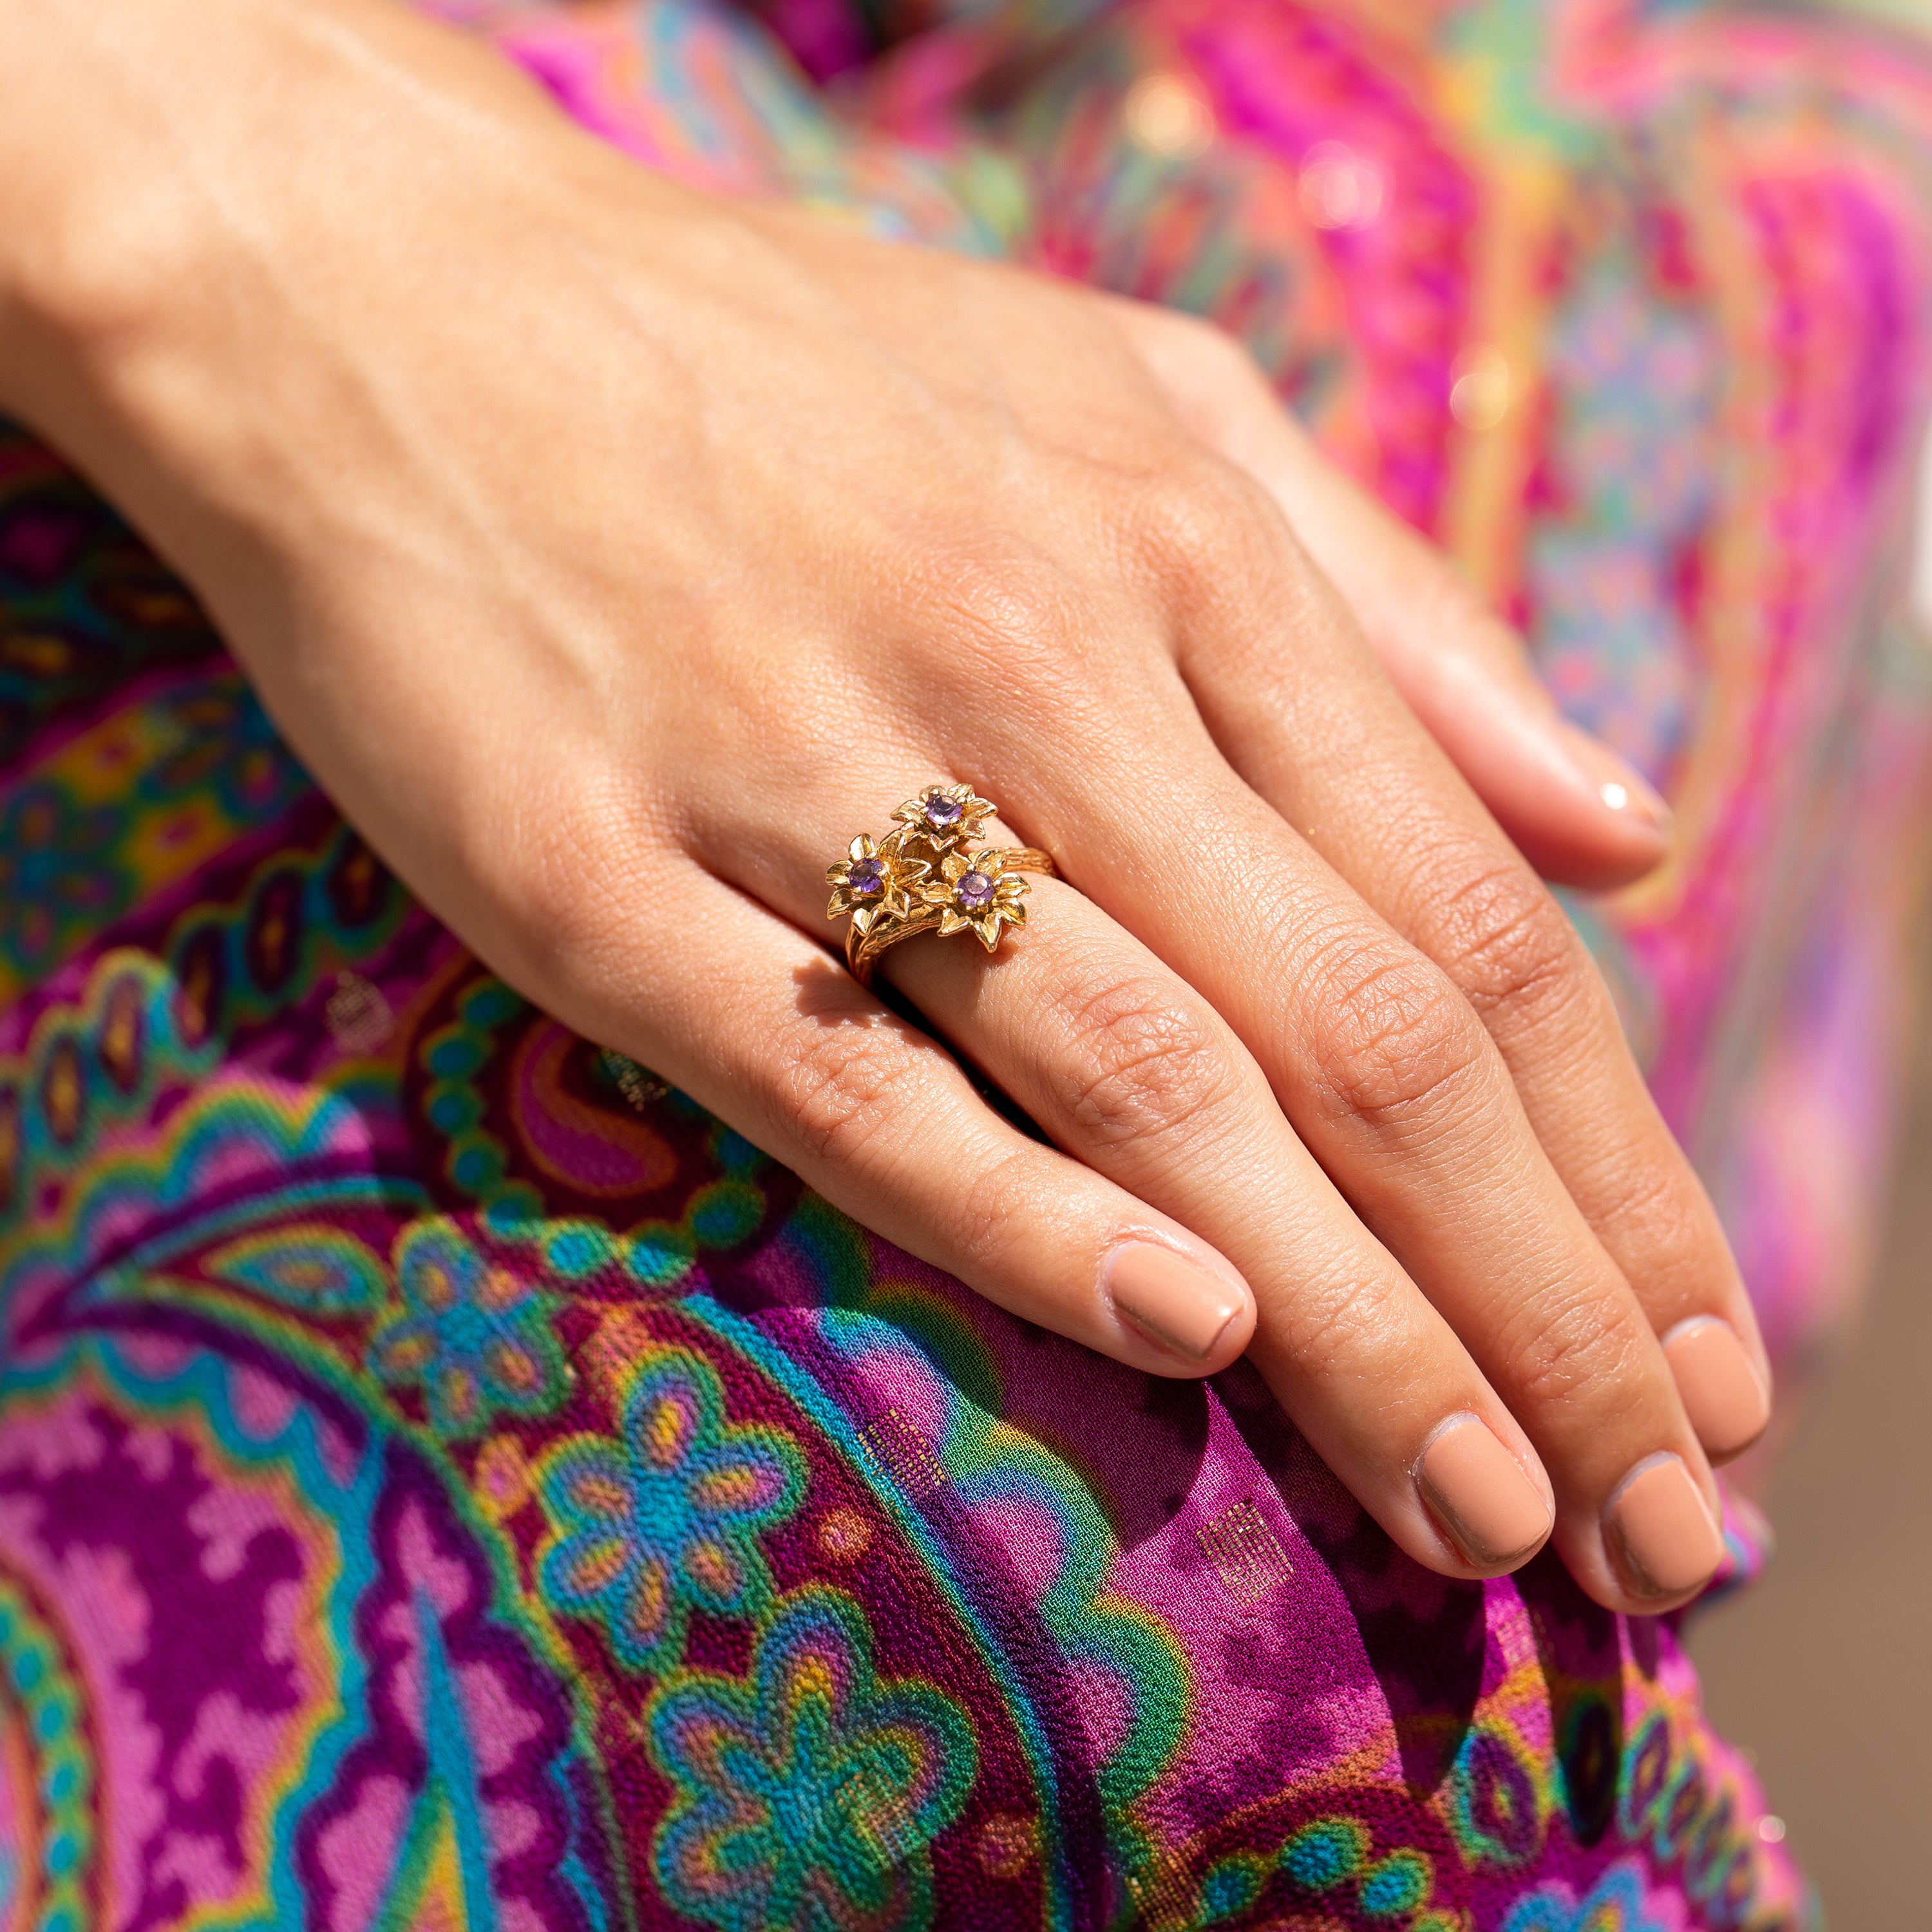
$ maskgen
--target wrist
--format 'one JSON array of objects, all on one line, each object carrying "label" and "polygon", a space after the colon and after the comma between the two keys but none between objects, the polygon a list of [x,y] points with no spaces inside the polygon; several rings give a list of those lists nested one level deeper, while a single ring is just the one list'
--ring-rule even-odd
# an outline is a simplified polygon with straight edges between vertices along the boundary
[{"label": "wrist", "polygon": [[0,406],[68,443],[82,418],[134,398],[136,368],[171,358],[233,368],[244,334],[259,347],[298,309],[317,311],[350,289],[364,246],[374,256],[397,241],[392,210],[398,181],[436,171],[420,160],[454,124],[485,120],[509,98],[526,116],[534,92],[502,61],[391,0],[34,0],[0,10]]},{"label": "wrist", "polygon": [[470,231],[526,182],[550,178],[562,118],[507,62],[389,0],[28,0],[0,9],[0,411],[29,424],[85,470],[215,606],[221,602],[208,559],[265,543],[276,549],[346,475],[368,472],[367,442],[390,361],[435,336],[451,302],[475,298],[463,264],[488,252]]},{"label": "wrist", "polygon": [[0,407],[50,430],[76,364],[159,310],[166,290],[184,286],[193,274],[195,224],[202,201],[170,135],[172,112],[193,110],[190,100],[169,101],[168,89],[193,91],[196,61],[169,60],[168,50],[193,45],[194,28],[177,0],[38,0],[35,4],[0,10]]}]

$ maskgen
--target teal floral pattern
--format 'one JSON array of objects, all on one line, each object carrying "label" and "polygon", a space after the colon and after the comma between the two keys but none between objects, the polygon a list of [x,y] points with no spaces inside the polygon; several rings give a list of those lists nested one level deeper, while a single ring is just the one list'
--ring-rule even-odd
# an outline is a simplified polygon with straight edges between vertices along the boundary
[{"label": "teal floral pattern", "polygon": [[865,1614],[844,1592],[815,1584],[786,1598],[761,1633],[748,1678],[684,1672],[660,1689],[650,1711],[652,1754],[678,1792],[656,1834],[656,1876],[664,1896],[681,1911],[727,1932],[760,1932],[764,1928],[868,1928],[868,1932],[910,1932],[932,1922],[932,1841],[958,1816],[978,1773],[973,1730],[964,1708],[937,1686],[919,1679],[878,1679]]},{"label": "teal floral pattern", "polygon": [[772,1586],[757,1534],[795,1511],[806,1485],[797,1448],[783,1432],[766,1426],[728,1424],[722,1388],[711,1365],[688,1349],[649,1347],[632,1366],[621,1416],[621,1440],[584,1434],[567,1437],[549,1448],[536,1468],[537,1493],[551,1528],[540,1568],[544,1589],[559,1608],[600,1623],[619,1661],[630,1670],[664,1671],[679,1662],[692,1606],[722,1615],[756,1615],[770,1602]]},{"label": "teal floral pattern", "polygon": [[549,1320],[558,1300],[536,1288],[526,1274],[492,1263],[472,1244],[454,1222],[439,1218],[412,1227],[398,1246],[394,1267],[400,1304],[377,1327],[370,1340],[371,1360],[378,1373],[391,1384],[420,1385],[432,1426],[446,1438],[464,1439],[480,1433],[500,1414],[537,1416],[559,1407],[566,1391],[568,1372]]}]

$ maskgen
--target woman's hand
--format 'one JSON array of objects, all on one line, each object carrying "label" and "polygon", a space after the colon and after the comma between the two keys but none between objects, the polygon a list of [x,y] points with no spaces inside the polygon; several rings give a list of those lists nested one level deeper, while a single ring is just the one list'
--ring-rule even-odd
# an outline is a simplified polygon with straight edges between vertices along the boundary
[{"label": "woman's hand", "polygon": [[[0,399],[74,454],[196,586],[296,748],[397,871],[499,971],[572,1026],[658,1069],[866,1224],[1015,1312],[1157,1374],[1202,1374],[1247,1351],[1312,1443],[1405,1550],[1450,1575],[1512,1568],[1550,1533],[1586,1590],[1614,1608],[1657,1610],[1701,1586],[1719,1556],[1709,1464],[1762,1427],[1768,1372],[1746,1300],[1706,1199],[1651,1106],[1597,978],[1559,910],[1389,683],[1276,503],[1307,491],[1325,546],[1396,604],[1398,657],[1428,553],[1340,494],[1218,338],[1020,273],[880,245],[820,220],[698,196],[597,146],[488,54],[375,0],[42,0],[0,26],[0,230],[7,233]],[[1046,1130],[1044,1148],[984,1105],[950,1053],[847,975],[826,918],[825,866],[928,781],[969,781],[1000,805],[995,838],[1047,848],[1069,883],[1036,882],[1027,929],[999,951],[923,938],[887,954],[880,976]]]}]

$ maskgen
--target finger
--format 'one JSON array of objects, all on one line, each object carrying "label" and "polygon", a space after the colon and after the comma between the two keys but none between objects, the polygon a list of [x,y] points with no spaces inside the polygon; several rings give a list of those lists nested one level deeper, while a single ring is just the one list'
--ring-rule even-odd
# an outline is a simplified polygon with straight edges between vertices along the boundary
[{"label": "finger", "polygon": [[[1197,721],[1190,732],[1178,716],[1173,725],[1084,763],[1029,771],[1019,830],[1063,857],[1070,876],[1211,1004],[1256,1056],[1297,1131],[1358,1214],[1444,1316],[1537,1448],[1556,1492],[1558,1546],[1576,1578],[1598,1600],[1622,1610],[1669,1608],[1703,1584],[1721,1553],[1715,1486],[1646,1315],[1568,1195],[1531,1130],[1504,1066],[1471,1007],[1444,974],[1388,927],[1223,764]],[[1168,826],[1131,824],[1118,802],[1135,796],[1187,800],[1184,820]]]},{"label": "finger", "polygon": [[[1345,712],[1314,735],[1322,753],[1308,755],[1312,709],[1323,699],[1258,636],[1225,623],[1206,626],[1188,659],[1188,677],[1217,743],[1256,790],[1288,820],[1399,932],[1439,966],[1471,1003],[1500,1050],[1533,1132],[1576,1206],[1632,1288],[1667,1353],[1681,1395],[1707,1454],[1727,1460],[1754,1442],[1770,1420],[1770,1369],[1745,1289],[1707,1195],[1660,1116],[1632,1058],[1604,986],[1570,922],[1389,690],[1371,677],[1349,685]],[[1351,650],[1346,617],[1316,585],[1304,623],[1327,632],[1318,654],[1327,675]]]},{"label": "finger", "polygon": [[[1548,1484],[1530,1444],[1448,1325],[1359,1222],[1289,1128],[1258,1069],[1213,1010],[1096,908],[1058,881],[1034,879],[1025,926],[991,959],[968,935],[923,935],[886,951],[878,970],[1028,1112],[1088,1177],[1102,1176],[1166,1224],[1191,1230],[1252,1283],[1258,1314],[1250,1353],[1294,1420],[1338,1476],[1416,1559],[1452,1576],[1496,1575],[1527,1560],[1546,1538],[1553,1518]],[[822,912],[814,859],[790,827],[776,823],[732,842],[722,862],[759,880],[800,921]],[[1168,1270],[1124,1271],[1117,1253],[1107,1280],[1116,1312],[1195,1364],[1188,1336],[1201,1325],[1185,1304],[1172,1304]],[[777,863],[746,863],[753,844],[777,855]],[[881,1203],[870,1192],[866,1216],[878,1226]],[[1064,1314],[1035,1317],[1071,1333]]]},{"label": "finger", "polygon": [[1184,421],[1207,446],[1246,470],[1268,490],[1318,566],[1338,588],[1396,689],[1532,865],[1546,878],[1594,890],[1626,884],[1654,868],[1667,854],[1670,812],[1640,772],[1601,742],[1564,720],[1532,669],[1520,638],[1487,609],[1442,554],[1324,458],[1249,358],[1229,338],[1193,319],[1123,301],[1115,311]]},{"label": "finger", "polygon": [[[1068,761],[1034,719],[1003,703],[987,727],[962,715],[956,728],[985,733],[982,754],[1012,772],[1017,836],[1054,851],[1118,925],[1134,921],[1153,951],[1246,1042],[1310,1147],[1374,1234],[1403,1263],[1540,1453],[1557,1493],[1558,1538],[1573,1570],[1599,1600],[1621,1610],[1666,1608],[1702,1583],[1719,1554],[1709,1477],[1642,1312],[1568,1201],[1528,1131],[1500,1061],[1465,1000],[1382,922],[1234,776],[1209,742],[1171,664],[1151,663],[1136,676],[1114,658],[1118,734],[1090,741],[1082,761]],[[797,786],[781,782],[733,807],[755,830],[724,837],[704,856],[740,874],[770,902],[802,918],[803,854],[787,850]],[[1270,1300],[1258,1354],[1286,1401],[1322,1402],[1316,1375],[1305,1392],[1290,1380],[1308,1349],[1268,1352],[1276,1321],[1292,1336],[1292,1300],[1267,1276]],[[1417,1021],[1413,1049],[1387,1040],[1386,994],[1405,974],[1436,1010]],[[1417,1088],[1415,1106],[1369,1090],[1400,1082],[1444,1045],[1462,1058]],[[1092,1159],[1148,1159],[1174,1174],[1159,1183],[1137,1171],[1136,1190],[1187,1186],[1187,1162],[1156,1145]],[[1188,800],[1184,824],[1165,827],[1131,808],[1152,797]],[[1026,1084],[1026,1053],[999,1059],[999,1076],[1052,1113]],[[1283,1196],[1251,1147],[1256,1200]],[[1078,655],[1031,637],[1012,646],[1061,662]],[[1286,1136],[1271,1149],[1272,1164],[1292,1177],[1298,1151]],[[920,940],[901,948],[896,973],[922,971]],[[1346,1468],[1349,1448],[1339,1426],[1321,1444]],[[1364,1478],[1372,1508],[1389,1490]],[[1370,1327],[1394,1319],[1385,1301]],[[1385,970],[1363,970],[1378,949]]]},{"label": "finger", "polygon": [[[1739,1454],[1768,1426],[1770,1366],[1714,1211],[1650,1100],[1600,983],[1567,920],[1498,849],[1490,826],[1460,825],[1461,862],[1394,814],[1328,812],[1252,754],[1234,762],[1294,822],[1321,821],[1316,842],[1477,1003],[1514,1073],[1533,1128],[1665,1341],[1676,1382],[1706,1450],[1719,1460]],[[1663,854],[1669,812],[1638,773],[1563,720],[1531,672],[1520,640],[1488,613],[1438,552],[1328,464],[1228,338],[1190,319],[1122,304],[1122,320],[1196,432],[1262,481],[1341,593],[1408,706],[1538,870],[1574,884],[1606,886],[1647,871]],[[1222,739],[1252,712],[1272,666],[1255,658],[1230,666]]]},{"label": "finger", "polygon": [[688,860],[673,860],[638,884],[634,903],[680,909],[674,938],[656,918],[614,916],[596,951],[557,956],[534,992],[568,1024],[648,1064],[865,1226],[1014,1313],[1147,1372],[1168,1377],[1209,1374],[1238,1357],[1252,1333],[1253,1300],[1240,1274],[1210,1244],[1077,1162],[1018,1132],[986,1106],[948,1052],[862,988],[823,947]]},{"label": "finger", "polygon": [[1254,1286],[1258,1318],[1250,1352],[1287,1412],[1333,1471],[1412,1556],[1447,1574],[1497,1575],[1526,1561],[1546,1538],[1553,1519],[1548,1484],[1529,1443],[1452,1331],[1360,1222],[1293,1133],[1253,1061],[1212,1010],[1097,909],[1064,885],[1041,881],[1026,932],[990,961],[970,946],[913,941],[886,954],[881,967],[961,1050],[988,1071],[1062,1149],[1213,1243]]}]

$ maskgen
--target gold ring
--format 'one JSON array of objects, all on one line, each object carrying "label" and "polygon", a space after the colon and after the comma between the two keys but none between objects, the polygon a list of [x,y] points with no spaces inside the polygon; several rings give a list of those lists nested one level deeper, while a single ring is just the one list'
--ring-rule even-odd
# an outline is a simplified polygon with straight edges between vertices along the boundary
[{"label": "gold ring", "polygon": [[1051,856],[1034,848],[971,848],[982,822],[995,808],[968,785],[932,784],[896,809],[895,828],[876,842],[864,833],[852,841],[847,856],[827,868],[826,882],[833,887],[827,917],[850,916],[844,944],[848,967],[861,983],[869,986],[876,961],[889,947],[928,930],[946,936],[970,929],[989,954],[996,949],[1005,927],[1024,924],[1028,874],[1057,876]]}]

